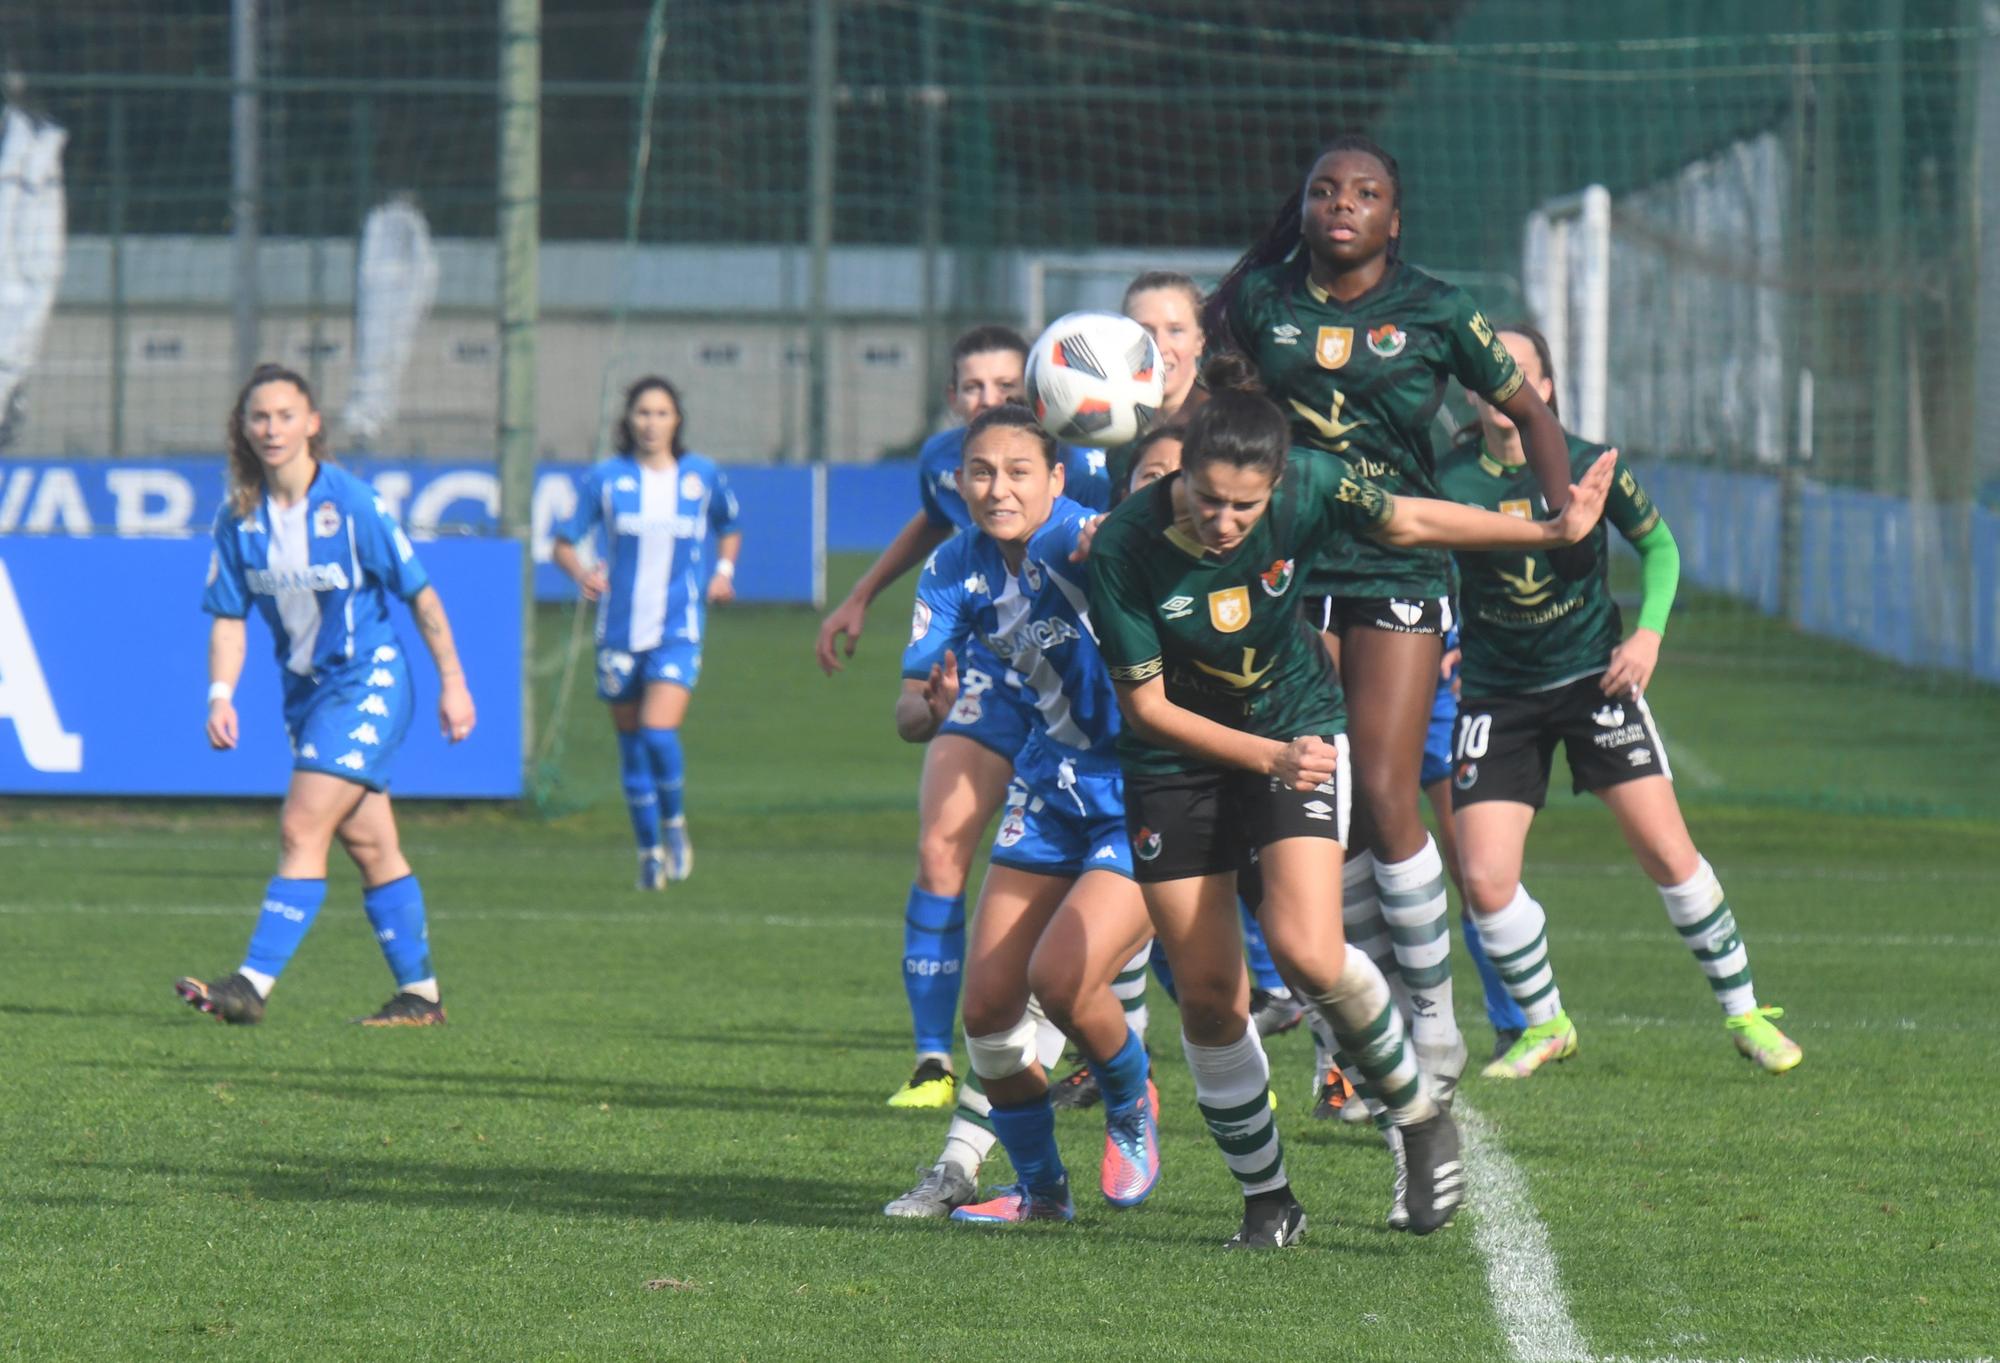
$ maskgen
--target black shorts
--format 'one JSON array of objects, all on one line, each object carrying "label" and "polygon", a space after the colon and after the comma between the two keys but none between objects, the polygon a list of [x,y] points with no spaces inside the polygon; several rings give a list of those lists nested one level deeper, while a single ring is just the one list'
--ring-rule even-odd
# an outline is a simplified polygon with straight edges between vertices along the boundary
[{"label": "black shorts", "polygon": [[1599,690],[1600,672],[1550,690],[1519,695],[1461,699],[1454,744],[1453,801],[1459,807],[1481,801],[1515,801],[1538,809],[1544,806],[1556,743],[1563,743],[1576,794],[1591,792],[1645,776],[1672,776],[1660,735],[1644,699],[1609,699]]},{"label": "black shorts", "polygon": [[1307,620],[1322,632],[1340,634],[1351,628],[1371,628],[1397,633],[1445,636],[1456,624],[1449,597],[1411,598],[1391,598],[1318,596],[1305,598],[1304,609]]},{"label": "black shorts", "polygon": [[1235,769],[1206,768],[1191,772],[1154,774],[1127,772],[1124,785],[1126,824],[1132,842],[1134,878],[1144,884],[1239,871],[1254,850],[1291,837],[1318,837],[1346,844],[1351,800],[1347,738],[1341,734],[1325,737],[1341,753],[1333,780],[1306,793],[1279,786],[1275,779]]}]

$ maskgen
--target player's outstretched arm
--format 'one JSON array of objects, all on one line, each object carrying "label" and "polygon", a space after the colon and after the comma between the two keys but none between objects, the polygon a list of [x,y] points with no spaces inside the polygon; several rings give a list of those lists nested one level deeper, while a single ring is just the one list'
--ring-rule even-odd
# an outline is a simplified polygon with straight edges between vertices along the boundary
[{"label": "player's outstretched arm", "polygon": [[441,732],[453,743],[469,736],[476,722],[476,713],[446,614],[435,588],[427,585],[410,602],[411,611],[436,667],[440,682],[439,714]]},{"label": "player's outstretched arm", "polygon": [[246,627],[243,618],[217,616],[212,620],[208,651],[208,671],[210,683],[207,717],[207,736],[213,748],[220,750],[234,749],[238,740],[238,718],[233,702],[233,693],[240,676],[246,653]]},{"label": "player's outstretched arm", "polygon": [[898,697],[895,719],[898,734],[905,742],[924,743],[933,737],[949,713],[958,696],[959,680],[956,658],[948,649],[939,663],[933,665],[927,678],[906,678]]},{"label": "player's outstretched arm", "polygon": [[1440,500],[1399,496],[1392,498],[1390,515],[1373,534],[1380,541],[1399,546],[1473,550],[1504,549],[1546,550],[1573,544],[1587,536],[1602,514],[1616,461],[1616,451],[1608,451],[1595,462],[1580,483],[1572,485],[1562,513],[1553,520],[1539,522]]},{"label": "player's outstretched arm", "polygon": [[815,650],[819,666],[829,676],[842,669],[841,655],[853,657],[869,606],[882,589],[919,563],[952,534],[949,526],[939,526],[921,511],[908,522],[854,586],[844,601],[821,622]]}]

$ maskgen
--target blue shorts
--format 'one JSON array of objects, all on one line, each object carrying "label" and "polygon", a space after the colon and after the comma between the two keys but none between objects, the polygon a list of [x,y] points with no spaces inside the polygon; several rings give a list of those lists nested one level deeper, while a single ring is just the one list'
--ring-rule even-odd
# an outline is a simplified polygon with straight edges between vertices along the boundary
[{"label": "blue shorts", "polygon": [[665,643],[640,653],[600,647],[596,656],[599,699],[614,703],[637,702],[647,684],[661,682],[678,685],[691,691],[698,682],[701,665],[700,644],[681,641]]},{"label": "blue shorts", "polygon": [[1006,669],[986,651],[968,651],[961,666],[959,696],[938,733],[966,736],[1013,762],[1023,750],[1033,729],[1032,708],[1017,687],[1006,681]]},{"label": "blue shorts", "polygon": [[1458,703],[1450,682],[1446,681],[1438,687],[1427,731],[1419,785],[1426,788],[1452,775],[1453,753],[1453,732],[1458,711]]},{"label": "blue shorts", "polygon": [[1059,754],[1036,734],[1017,762],[990,859],[992,863],[1039,875],[1076,878],[1091,870],[1107,870],[1129,878],[1133,875],[1130,839],[1125,825],[1122,774],[1114,759]]},{"label": "blue shorts", "polygon": [[392,764],[412,718],[414,702],[410,671],[399,646],[383,645],[366,661],[321,678],[317,685],[302,679],[288,690],[284,717],[294,753],[293,770],[325,773],[377,791],[388,791]]}]

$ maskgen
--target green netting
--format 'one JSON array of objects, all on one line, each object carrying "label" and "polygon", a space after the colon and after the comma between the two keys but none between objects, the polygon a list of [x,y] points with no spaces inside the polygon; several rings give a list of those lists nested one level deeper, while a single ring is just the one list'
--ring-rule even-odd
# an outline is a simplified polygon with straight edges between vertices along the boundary
[{"label": "green netting", "polygon": [[[1402,159],[1407,256],[1470,287],[1494,316],[1529,313],[1568,332],[1563,394],[1580,421],[1589,355],[1605,362],[1599,432],[1633,454],[1680,532],[1690,577],[1661,686],[1667,727],[1715,778],[1689,786],[1719,795],[2000,812],[1988,770],[2000,756],[2000,529],[1997,318],[1981,316],[1979,224],[2000,220],[1995,122],[1996,36],[1975,0],[1625,0],[1365,0],[1339,5],[906,0],[834,3],[829,410],[812,412],[805,374],[812,223],[813,0],[662,0],[656,47],[646,6],[597,0],[544,7],[542,445],[580,455],[595,443],[603,394],[649,358],[703,393],[704,440],[726,458],[797,457],[819,428],[837,459],[907,448],[937,422],[944,347],[962,325],[1110,304],[1142,262],[1214,276],[1295,188],[1315,146],[1342,129],[1369,131]],[[0,15],[0,59],[21,78],[12,98],[67,127],[71,264],[13,452],[147,454],[212,447],[230,372],[230,39],[226,7],[91,0]],[[497,4],[447,0],[395,7],[264,2],[259,54],[265,328],[341,400],[355,242],[364,214],[395,192],[414,198],[440,246],[440,297],[385,450],[450,455],[492,448]],[[1575,205],[1600,189],[1603,236],[1590,239]],[[1768,736],[1812,731],[1798,749],[1747,740],[1742,715]],[[148,356],[170,334],[184,350]]]}]

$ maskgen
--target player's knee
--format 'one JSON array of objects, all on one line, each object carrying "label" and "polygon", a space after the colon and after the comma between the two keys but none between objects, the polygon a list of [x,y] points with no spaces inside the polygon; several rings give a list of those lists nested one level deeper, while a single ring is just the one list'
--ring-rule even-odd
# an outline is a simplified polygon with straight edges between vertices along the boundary
[{"label": "player's knee", "polygon": [[1036,1027],[1033,1018],[1024,1012],[1013,1023],[990,1028],[978,1026],[969,1007],[966,1014],[966,1044],[972,1069],[983,1080],[989,1082],[1010,1078],[1027,1070],[1036,1062]]},{"label": "player's knee", "polygon": [[1204,972],[1191,977],[1177,973],[1176,984],[1183,1029],[1191,1040],[1204,1045],[1221,1044],[1239,1030],[1245,1015],[1241,1002],[1242,980],[1240,976],[1227,977]]},{"label": "player's knee", "polygon": [[287,857],[299,854],[324,854],[331,842],[332,830],[325,826],[325,822],[309,813],[288,807],[281,813],[280,826],[281,853]]},{"label": "player's knee", "polygon": [[1466,900],[1476,912],[1490,914],[1503,909],[1511,902],[1519,882],[1518,874],[1506,868],[1469,863],[1462,867]]},{"label": "player's knee", "polygon": [[1076,1013],[1088,988],[1082,961],[1075,955],[1038,950],[1030,962],[1028,977],[1030,991],[1053,1022],[1066,1032],[1072,1030]]},{"label": "player's knee", "polygon": [[918,884],[928,893],[953,896],[964,892],[973,855],[972,836],[957,831],[926,828],[920,836],[918,848]]}]

